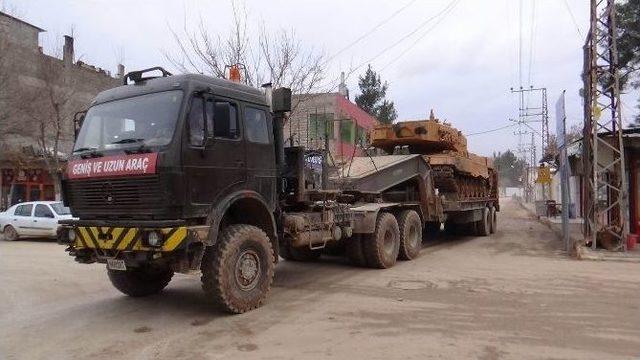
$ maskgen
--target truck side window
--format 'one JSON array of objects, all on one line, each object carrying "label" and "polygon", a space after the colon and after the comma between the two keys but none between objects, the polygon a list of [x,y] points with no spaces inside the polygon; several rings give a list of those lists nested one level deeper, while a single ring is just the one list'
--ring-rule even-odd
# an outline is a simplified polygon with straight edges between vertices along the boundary
[{"label": "truck side window", "polygon": [[189,143],[194,146],[203,146],[205,141],[205,122],[204,101],[204,97],[197,96],[192,99],[189,115],[188,121],[189,131]]},{"label": "truck side window", "polygon": [[207,119],[211,118],[208,114],[212,114],[212,121],[207,123],[208,125],[208,130],[215,138],[238,139],[240,134],[238,126],[237,109],[235,104],[225,101],[219,101],[208,100],[207,105]]},{"label": "truck side window", "polygon": [[265,111],[263,110],[251,107],[245,107],[245,131],[247,140],[251,142],[262,144],[269,144],[269,131],[267,121],[267,116]]}]

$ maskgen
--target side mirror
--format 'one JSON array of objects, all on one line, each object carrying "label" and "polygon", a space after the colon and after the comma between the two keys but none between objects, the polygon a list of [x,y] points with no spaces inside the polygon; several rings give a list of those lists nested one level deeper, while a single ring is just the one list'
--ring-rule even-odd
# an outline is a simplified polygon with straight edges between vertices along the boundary
[{"label": "side mirror", "polygon": [[55,216],[51,213],[47,213],[45,216],[45,217],[50,218],[55,218]]},{"label": "side mirror", "polygon": [[76,112],[74,115],[73,121],[74,129],[74,139],[77,139],[78,134],[83,123],[86,115],[87,110],[83,110],[83,111]]}]

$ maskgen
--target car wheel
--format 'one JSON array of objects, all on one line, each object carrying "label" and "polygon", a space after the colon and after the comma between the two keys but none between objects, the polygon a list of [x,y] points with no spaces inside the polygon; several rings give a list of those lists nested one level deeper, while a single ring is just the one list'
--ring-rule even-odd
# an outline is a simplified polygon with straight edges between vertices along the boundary
[{"label": "car wheel", "polygon": [[14,241],[18,240],[19,236],[17,232],[13,226],[11,225],[7,225],[4,230],[4,240],[9,241]]}]

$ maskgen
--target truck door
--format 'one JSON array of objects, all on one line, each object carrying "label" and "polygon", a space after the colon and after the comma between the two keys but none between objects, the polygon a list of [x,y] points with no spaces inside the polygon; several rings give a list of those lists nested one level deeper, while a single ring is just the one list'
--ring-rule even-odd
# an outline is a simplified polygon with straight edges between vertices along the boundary
[{"label": "truck door", "polygon": [[243,117],[244,123],[247,153],[247,169],[252,176],[248,179],[247,187],[261,194],[264,198],[271,206],[275,205],[276,197],[276,177],[277,173],[275,161],[275,149],[273,143],[272,119],[270,114],[266,108],[249,105],[244,106],[244,113]]},{"label": "truck door", "polygon": [[246,152],[239,125],[238,104],[232,100],[214,97],[209,95],[197,95],[192,98],[187,121],[187,143],[183,153],[183,162],[188,188],[188,197],[192,206],[199,207],[201,211],[208,210],[210,205],[219,198],[231,192],[246,180]]}]

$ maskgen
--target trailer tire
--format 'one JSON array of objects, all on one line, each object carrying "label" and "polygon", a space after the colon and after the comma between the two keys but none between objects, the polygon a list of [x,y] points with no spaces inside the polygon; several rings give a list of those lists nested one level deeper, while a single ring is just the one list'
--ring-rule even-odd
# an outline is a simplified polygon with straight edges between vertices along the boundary
[{"label": "trailer tire", "polygon": [[493,234],[497,231],[497,213],[496,208],[492,206],[490,209],[489,213],[490,223],[490,233]]},{"label": "trailer tire", "polygon": [[321,251],[317,250],[312,250],[307,247],[301,248],[297,248],[292,246],[289,237],[286,235],[280,243],[280,248],[279,255],[286,260],[291,261],[305,262],[317,260],[321,255]]},{"label": "trailer tire", "polygon": [[132,297],[142,297],[159,293],[168,285],[174,273],[170,267],[166,266],[146,266],[148,267],[130,268],[125,271],[107,269],[108,276],[112,284],[116,289],[125,294]]},{"label": "trailer tire", "polygon": [[357,235],[346,240],[345,251],[347,257],[354,265],[362,267],[367,267],[367,260],[364,252],[362,235]]},{"label": "trailer tire", "polygon": [[212,302],[223,310],[232,313],[243,313],[260,306],[269,292],[274,276],[274,254],[271,242],[265,232],[256,226],[241,224],[233,224],[224,229],[215,245],[206,248],[201,267],[202,273],[201,281],[204,292]]},{"label": "trailer tire", "polygon": [[399,254],[398,257],[401,260],[412,260],[418,257],[422,248],[422,222],[420,217],[416,211],[412,210],[406,210],[401,212],[398,218],[398,222],[400,238]]},{"label": "trailer tire", "polygon": [[379,214],[377,219],[374,233],[363,238],[362,243],[368,266],[374,268],[386,269],[392,267],[396,262],[398,256],[400,244],[400,235],[398,223],[392,214],[383,212]]},{"label": "trailer tire", "polygon": [[490,225],[489,212],[489,208],[486,207],[482,209],[482,217],[479,221],[475,223],[475,227],[476,235],[481,236],[488,236],[490,233]]}]

